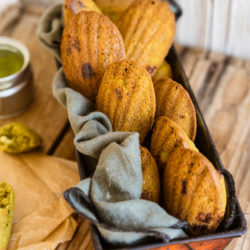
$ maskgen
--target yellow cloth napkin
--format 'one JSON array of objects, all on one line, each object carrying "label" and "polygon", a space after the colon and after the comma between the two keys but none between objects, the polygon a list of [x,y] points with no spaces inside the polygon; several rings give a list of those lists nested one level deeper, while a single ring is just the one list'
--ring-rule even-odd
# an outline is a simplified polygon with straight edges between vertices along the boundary
[{"label": "yellow cloth napkin", "polygon": [[9,243],[8,250],[17,249],[27,250],[30,249],[55,249],[60,243],[71,239],[75,231],[77,224],[71,215],[73,211],[66,202],[63,197],[63,193],[66,189],[75,185],[79,182],[79,178],[77,170],[76,163],[55,157],[48,156],[41,153],[30,153],[18,155],[12,155],[0,152],[0,182],[7,182],[13,187],[15,194],[15,204],[12,233]]}]

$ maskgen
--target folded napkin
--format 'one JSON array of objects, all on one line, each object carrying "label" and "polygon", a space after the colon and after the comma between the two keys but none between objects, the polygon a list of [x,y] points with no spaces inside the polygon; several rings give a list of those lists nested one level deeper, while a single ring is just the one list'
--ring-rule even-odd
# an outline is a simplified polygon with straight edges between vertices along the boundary
[{"label": "folded napkin", "polygon": [[[107,116],[99,112],[93,112],[94,108],[94,104],[79,93],[68,87],[64,76],[63,69],[60,69],[55,76],[53,84],[53,94],[61,105],[67,109],[69,120],[72,128],[75,134],[74,142],[78,151],[92,160],[88,162],[88,167],[94,170],[93,176],[82,181],[76,186],[68,190],[65,194],[66,199],[72,207],[90,221],[96,225],[103,238],[109,243],[119,245],[129,245],[147,240],[152,238],[167,242],[172,239],[187,237],[182,229],[188,225],[171,216],[157,204],[152,202],[140,199],[142,186],[142,175],[138,134],[131,132],[112,132],[112,126]],[[59,45],[61,37],[62,25],[61,5],[56,5],[47,10],[42,17],[38,29],[38,36],[41,42],[56,58],[60,63]]]},{"label": "folded napkin", "polygon": [[77,224],[71,215],[73,211],[63,198],[63,193],[66,189],[79,182],[76,164],[72,162],[62,159],[45,155],[41,153],[30,153],[18,155],[11,155],[6,153],[0,152],[0,182],[4,181],[8,183],[13,187],[15,194],[15,199],[13,225],[12,232],[8,248],[9,250],[16,249],[55,249],[61,243],[71,239],[75,231]]},{"label": "folded napkin", "polygon": [[[188,237],[183,230],[187,227],[187,223],[182,222],[171,216],[157,204],[152,202],[140,199],[141,194],[142,178],[138,134],[130,132],[112,132],[112,127],[108,118],[102,113],[98,112],[94,112],[94,104],[79,93],[68,87],[62,68],[57,73],[53,82],[53,94],[61,105],[66,108],[71,126],[75,134],[74,142],[77,149],[85,157],[85,168],[90,169],[93,174],[91,177],[84,180],[74,187],[65,192],[65,198],[73,208],[95,225],[98,229],[102,237],[109,243],[124,246],[146,241],[150,239],[167,242],[172,239]],[[38,36],[42,44],[52,53],[59,63],[61,62],[60,53],[60,44],[63,27],[62,12],[62,5],[58,4],[51,7],[45,12],[40,21],[38,28]],[[234,188],[228,189],[228,199],[227,212],[224,221],[221,226],[224,229],[229,228],[232,223],[235,213]],[[233,181],[231,176],[226,170],[221,171],[224,175],[227,181],[231,183],[228,187],[233,187]]]}]

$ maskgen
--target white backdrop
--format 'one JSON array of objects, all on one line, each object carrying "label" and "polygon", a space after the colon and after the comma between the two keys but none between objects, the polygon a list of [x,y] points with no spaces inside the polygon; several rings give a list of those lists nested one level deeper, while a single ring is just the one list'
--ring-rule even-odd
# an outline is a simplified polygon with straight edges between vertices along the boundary
[{"label": "white backdrop", "polygon": [[175,0],[183,7],[183,17],[179,20],[177,28],[176,41],[183,44],[219,51],[227,54],[250,59],[250,0]]},{"label": "white backdrop", "polygon": [[[177,27],[176,41],[182,44],[191,46],[200,47],[205,49],[218,51],[224,53],[235,56],[250,59],[250,0],[176,0],[181,6],[183,10],[183,15],[179,21]],[[18,0],[0,0],[0,14],[6,4],[12,4],[18,2]],[[38,2],[48,6],[50,3],[59,1],[61,0],[21,0],[28,2]]]},{"label": "white backdrop", "polygon": [[0,15],[2,11],[3,11],[6,6],[17,3],[19,0],[0,0]]}]

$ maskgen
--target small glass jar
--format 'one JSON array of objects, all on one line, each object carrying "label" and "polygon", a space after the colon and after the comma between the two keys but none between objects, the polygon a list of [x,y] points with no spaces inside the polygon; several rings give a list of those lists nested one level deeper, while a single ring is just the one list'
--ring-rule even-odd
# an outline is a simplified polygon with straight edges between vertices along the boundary
[{"label": "small glass jar", "polygon": [[[20,42],[14,39],[7,37],[0,37],[0,51],[4,53],[10,51],[12,55],[16,53],[21,59],[20,67],[17,71],[12,74],[0,77],[0,119],[3,119],[18,115],[28,107],[31,103],[33,99],[34,95],[33,87],[32,83],[33,77],[32,71],[30,63],[30,57],[29,52],[26,46]],[[5,60],[2,56],[1,60]]]}]

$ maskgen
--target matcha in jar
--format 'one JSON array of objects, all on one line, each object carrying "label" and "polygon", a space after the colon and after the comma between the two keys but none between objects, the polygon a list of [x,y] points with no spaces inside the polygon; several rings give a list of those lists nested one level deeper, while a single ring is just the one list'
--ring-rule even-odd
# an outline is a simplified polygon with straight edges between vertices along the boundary
[{"label": "matcha in jar", "polygon": [[23,56],[20,51],[15,49],[16,48],[6,46],[2,47],[1,45],[0,50],[0,78],[6,77],[14,74],[19,71],[22,67],[24,62],[24,60]]},{"label": "matcha in jar", "polygon": [[19,114],[27,108],[31,103],[33,99],[34,95],[32,84],[33,77],[32,70],[30,63],[30,56],[29,52],[27,48],[24,44],[17,40],[10,37],[0,36],[0,119],[5,119]]}]

